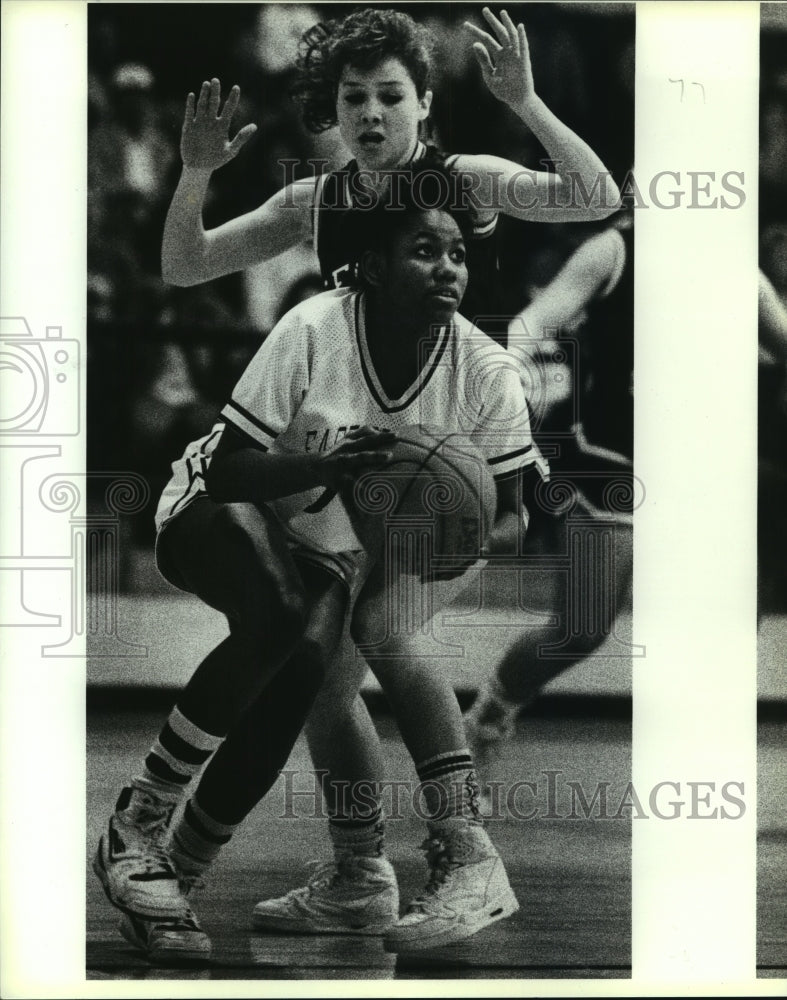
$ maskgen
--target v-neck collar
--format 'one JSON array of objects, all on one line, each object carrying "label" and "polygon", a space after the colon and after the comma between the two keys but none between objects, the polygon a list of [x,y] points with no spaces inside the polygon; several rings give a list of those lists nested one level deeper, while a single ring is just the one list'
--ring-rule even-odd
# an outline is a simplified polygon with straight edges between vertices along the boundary
[{"label": "v-neck collar", "polygon": [[355,331],[362,373],[369,390],[381,410],[387,413],[399,412],[409,407],[426,387],[439,366],[451,337],[453,326],[446,325],[440,327],[436,341],[416,379],[401,396],[395,399],[389,397],[382,385],[373,364],[367,341],[365,297],[362,293],[357,293],[355,304]]}]

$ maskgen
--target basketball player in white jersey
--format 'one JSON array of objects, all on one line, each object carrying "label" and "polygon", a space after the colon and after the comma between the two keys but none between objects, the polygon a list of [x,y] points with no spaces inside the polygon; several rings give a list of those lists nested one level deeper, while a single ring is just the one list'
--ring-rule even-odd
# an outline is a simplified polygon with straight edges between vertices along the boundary
[{"label": "basketball player in white jersey", "polygon": [[[498,489],[498,518],[488,540],[487,551],[517,551],[523,531],[520,475],[543,464],[530,436],[527,406],[517,372],[506,353],[456,313],[466,284],[465,241],[457,220],[449,212],[410,205],[402,213],[378,209],[366,219],[363,293],[338,290],[310,300],[288,313],[264,343],[222,412],[223,421],[176,462],[158,509],[157,565],[169,580],[227,615],[231,634],[200,665],[148,755],[141,772],[121,794],[94,864],[111,902],[126,913],[122,933],[158,961],[207,957],[211,947],[184,895],[189,883],[205,871],[240,821],[271,785],[291,748],[335,649],[351,603],[351,636],[357,644],[375,643],[386,598],[385,565],[370,563],[338,492],[367,468],[385,464],[397,429],[420,422],[464,433],[477,443],[493,468]],[[424,794],[430,817],[430,885],[399,921],[396,881],[366,822],[351,854],[367,891],[364,904],[348,915],[362,932],[385,933],[388,947],[403,950],[458,941],[518,909],[501,861],[481,824],[472,758],[467,749],[460,709],[451,685],[430,662],[404,658],[395,636],[373,668],[394,709],[405,742],[427,787]],[[167,827],[192,778],[219,747],[166,845]],[[352,701],[361,675],[339,679],[335,688]],[[275,720],[259,738],[261,717]]]},{"label": "basketball player in white jersey", "polygon": [[[301,96],[305,120],[316,132],[336,123],[356,159],[345,173],[295,183],[249,214],[206,233],[201,223],[202,206],[212,172],[235,155],[255,129],[248,125],[230,142],[228,132],[239,94],[233,89],[222,111],[219,81],[204,84],[198,100],[188,100],[181,150],[185,167],[167,218],[162,257],[165,279],[184,286],[208,280],[266,259],[303,240],[313,242],[327,286],[349,277],[355,249],[348,238],[347,213],[353,210],[350,178],[403,166],[418,159],[445,160],[421,143],[419,134],[431,104],[429,44],[424,32],[405,14],[372,9],[357,12],[316,32],[305,44],[306,69]],[[618,192],[602,163],[583,141],[556,119],[535,94],[524,30],[504,14],[498,19],[484,8],[489,33],[473,27],[474,47],[487,85],[535,133],[557,165],[556,173],[529,170],[496,157],[459,155],[447,159],[453,169],[468,180],[483,208],[475,213],[475,237],[490,235],[498,209],[524,219],[553,221],[604,217],[614,210]],[[379,744],[364,706],[357,698],[344,734],[319,726],[326,713],[314,713],[309,742],[315,757],[329,755],[332,769],[369,774],[369,760],[379,756]],[[497,308],[495,250],[492,240],[475,238],[469,246],[471,276],[477,289],[470,314],[487,313]],[[359,839],[370,837],[370,816],[354,831],[350,820],[342,831],[332,823],[332,835],[348,838],[336,847],[342,856],[353,833],[357,834],[356,854],[361,858],[365,850]],[[572,174],[592,196],[585,204],[571,202]],[[392,885],[383,887],[390,898]]]}]

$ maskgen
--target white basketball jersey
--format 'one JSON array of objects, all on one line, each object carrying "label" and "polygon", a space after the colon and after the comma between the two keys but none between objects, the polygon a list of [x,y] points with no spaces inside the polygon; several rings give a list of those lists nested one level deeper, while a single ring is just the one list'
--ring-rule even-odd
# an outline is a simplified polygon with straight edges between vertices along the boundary
[{"label": "white basketball jersey", "polygon": [[[396,431],[418,424],[466,435],[483,453],[496,477],[527,466],[536,466],[545,477],[548,469],[531,437],[527,405],[515,361],[506,351],[458,314],[452,326],[439,328],[422,347],[423,365],[415,382],[397,399],[389,399],[373,366],[366,339],[364,294],[339,288],[310,298],[284,316],[261,346],[235,388],[220,416],[262,450],[277,454],[321,453],[334,449],[349,431],[363,425]],[[341,500],[323,487],[269,501],[281,519],[311,547],[321,551],[337,552],[361,548]],[[204,475],[223,428],[218,423],[209,435],[190,445],[181,459],[173,464],[173,476],[162,495],[155,519],[158,529],[204,490]]]}]

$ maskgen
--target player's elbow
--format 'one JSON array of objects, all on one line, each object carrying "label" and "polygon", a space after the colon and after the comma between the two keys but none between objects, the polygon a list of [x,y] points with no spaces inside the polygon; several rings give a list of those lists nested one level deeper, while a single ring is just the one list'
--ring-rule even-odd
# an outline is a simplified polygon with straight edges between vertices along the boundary
[{"label": "player's elbow", "polygon": [[162,279],[166,284],[178,287],[190,287],[201,283],[204,279],[191,268],[186,267],[181,261],[162,258]]},{"label": "player's elbow", "polygon": [[602,221],[608,218],[617,212],[621,206],[619,199],[614,205],[606,205],[592,206],[588,216],[588,221]]},{"label": "player's elbow", "polygon": [[597,176],[592,185],[585,185],[582,181],[572,177],[572,183],[564,189],[564,204],[570,204],[576,215],[577,221],[601,221],[609,217],[618,211],[622,206],[620,190],[610,174],[605,172]]},{"label": "player's elbow", "polygon": [[621,193],[616,183],[609,174],[605,174],[602,183],[599,188],[597,197],[592,200],[588,206],[591,219],[598,221],[608,218],[621,208]]}]

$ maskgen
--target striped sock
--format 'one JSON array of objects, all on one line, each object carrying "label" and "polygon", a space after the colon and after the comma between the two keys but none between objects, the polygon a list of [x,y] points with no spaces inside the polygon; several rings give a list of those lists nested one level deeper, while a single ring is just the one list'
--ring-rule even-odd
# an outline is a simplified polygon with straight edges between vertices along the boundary
[{"label": "striped sock", "polygon": [[174,707],[164,727],[147,755],[143,772],[132,781],[132,785],[167,801],[176,801],[180,799],[186,787],[221,743],[223,738],[206,732],[187,719],[178,708]]},{"label": "striped sock", "polygon": [[236,826],[217,822],[202,809],[194,796],[187,802],[183,813],[172,833],[170,853],[179,871],[186,874],[200,874],[214,861],[221,849],[231,838]]},{"label": "striped sock", "polygon": [[479,810],[479,788],[474,763],[468,748],[438,755],[416,764],[417,773],[421,783],[421,791],[431,820],[440,820],[453,817],[459,817],[478,823],[482,822]]}]

